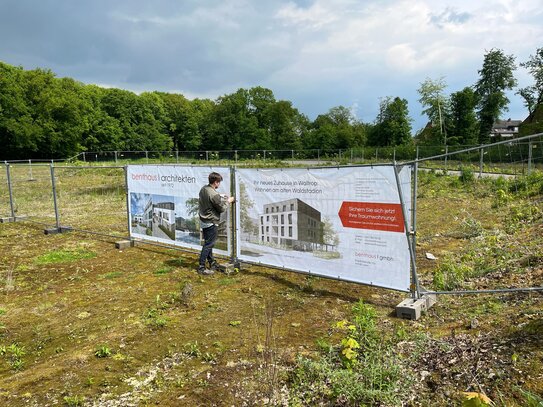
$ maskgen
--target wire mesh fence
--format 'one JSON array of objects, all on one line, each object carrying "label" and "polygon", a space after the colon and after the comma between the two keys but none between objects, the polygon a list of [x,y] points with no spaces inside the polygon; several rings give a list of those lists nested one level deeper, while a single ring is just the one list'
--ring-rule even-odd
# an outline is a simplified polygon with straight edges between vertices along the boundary
[{"label": "wire mesh fence", "polygon": [[[520,226],[543,218],[543,208],[540,201],[534,203],[530,197],[543,195],[543,134],[527,138],[483,146],[453,146],[389,148],[371,148],[340,150],[263,150],[168,152],[124,152],[86,153],[77,158],[78,164],[48,164],[25,161],[14,163],[0,163],[0,216],[14,216],[51,227],[63,226],[87,232],[123,238],[128,236],[125,171],[123,165],[127,163],[159,163],[245,165],[243,164],[280,166],[286,163],[314,165],[386,162],[409,163],[408,158],[415,157],[414,164],[435,171],[419,172],[421,188],[418,204],[416,186],[414,196],[405,195],[404,200],[410,202],[408,214],[416,227],[418,221],[424,225],[413,244],[417,246],[417,265],[426,263],[425,251],[433,251],[435,247],[464,247],[460,261],[447,255],[441,256],[435,274],[422,276],[422,282],[430,288],[442,292],[450,291],[459,292],[472,290],[473,276],[492,276],[504,267],[516,267],[526,261],[514,257],[503,243],[509,239],[515,244],[525,244],[528,261],[543,258],[543,254],[538,247],[532,247],[529,236],[517,236]],[[477,191],[469,182],[479,174],[489,176],[488,181],[483,180]],[[496,250],[495,262],[478,260],[487,250]],[[512,286],[512,281],[504,280],[488,285],[500,290]],[[435,207],[451,208],[440,219],[433,219]],[[525,285],[538,283],[526,280]],[[400,186],[404,187],[404,180],[400,178]],[[465,197],[466,192],[474,195]]]},{"label": "wire mesh fence", "polygon": [[124,167],[92,167],[56,166],[54,170],[56,185],[57,202],[60,221],[62,226],[94,233],[120,237],[128,237],[125,179]]},{"label": "wire mesh fence", "polygon": [[10,178],[14,216],[23,218],[26,220],[42,224],[46,226],[52,226],[56,224],[54,200],[51,181],[51,169],[50,165],[42,164],[34,164],[21,163],[17,164],[10,164]]}]

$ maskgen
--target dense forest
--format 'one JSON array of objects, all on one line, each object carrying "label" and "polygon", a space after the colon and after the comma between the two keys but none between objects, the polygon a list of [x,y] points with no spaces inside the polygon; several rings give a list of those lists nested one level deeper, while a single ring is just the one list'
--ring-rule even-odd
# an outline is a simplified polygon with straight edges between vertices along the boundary
[{"label": "dense forest", "polygon": [[[419,85],[420,102],[429,119],[429,126],[413,139],[407,100],[397,97],[387,97],[380,100],[379,112],[373,123],[362,123],[344,106],[333,107],[327,113],[319,115],[312,121],[286,100],[276,100],[272,90],[261,87],[241,89],[213,100],[205,99],[190,100],[180,94],[157,92],[145,92],[138,95],[130,91],[84,84],[69,78],[58,78],[48,69],[25,70],[0,61],[0,159],[66,158],[84,151],[169,151],[279,149],[344,149],[366,146],[393,146],[411,144],[470,144],[486,142],[493,122],[506,110],[509,102],[504,93],[517,85],[513,73],[516,68],[514,57],[493,48],[485,56],[478,83],[448,95],[444,94],[446,85],[443,79],[428,79]],[[535,84],[518,91],[530,113],[542,102],[543,86],[543,47],[521,65],[533,75]]]}]

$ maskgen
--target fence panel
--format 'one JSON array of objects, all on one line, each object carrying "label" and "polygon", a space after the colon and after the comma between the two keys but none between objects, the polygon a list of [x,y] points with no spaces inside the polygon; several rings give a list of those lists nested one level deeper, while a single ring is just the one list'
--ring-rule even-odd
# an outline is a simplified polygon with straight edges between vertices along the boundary
[{"label": "fence panel", "polygon": [[237,206],[237,256],[244,261],[283,268],[311,274],[405,291],[410,291],[410,257],[404,212],[409,221],[410,212],[402,210],[401,201],[410,206],[411,200],[411,175],[409,170],[401,172],[399,179],[404,199],[400,199],[400,193],[394,166],[384,166],[312,168],[237,169],[236,174],[236,185],[239,202]]},{"label": "fence panel", "polygon": [[12,193],[15,216],[20,217],[25,217],[26,220],[42,224],[48,226],[54,226],[56,222],[52,189],[50,165],[44,164],[19,163],[17,164],[10,164],[10,175],[12,187]]},{"label": "fence panel", "polygon": [[97,233],[121,237],[128,236],[126,200],[124,167],[83,167],[67,166],[65,167],[55,167],[57,197],[61,226],[67,226],[79,230],[91,231]]},{"label": "fence panel", "polygon": [[10,201],[8,184],[7,175],[6,165],[1,163],[0,164],[0,217],[11,217],[11,212]]}]

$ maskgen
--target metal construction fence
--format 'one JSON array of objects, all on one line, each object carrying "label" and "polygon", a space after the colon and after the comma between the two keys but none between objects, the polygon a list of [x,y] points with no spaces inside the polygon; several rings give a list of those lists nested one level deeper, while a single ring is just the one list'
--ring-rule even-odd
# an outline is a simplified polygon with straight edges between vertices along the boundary
[{"label": "metal construction fence", "polygon": [[467,166],[481,172],[520,174],[525,174],[536,168],[543,169],[543,136],[539,134],[485,145],[422,146],[363,147],[344,149],[278,150],[213,150],[191,151],[115,151],[83,152],[67,160],[72,162],[79,161],[90,164],[111,163],[119,164],[130,163],[148,164],[153,163],[212,163],[216,165],[233,164],[241,166],[258,163],[272,165],[278,161],[293,165],[303,165],[309,160],[313,165],[386,163],[423,160],[425,165],[450,170],[458,170]]},{"label": "metal construction fence", "polygon": [[[33,161],[5,162],[0,164],[0,215],[45,226],[54,229],[69,228],[77,231],[123,239],[130,238],[128,212],[126,169],[122,160],[130,160],[124,153],[115,152],[112,160],[110,155],[108,162],[117,160],[117,165],[95,165],[87,160],[89,156],[75,164],[63,163],[37,163]],[[515,176],[528,175],[535,170],[543,170],[543,155],[542,134],[520,138],[516,142],[504,141],[488,145],[460,149],[444,148],[433,150],[434,155],[420,156],[412,161],[404,159],[403,163],[413,165],[412,227],[409,231],[412,235],[411,250],[414,291],[419,294],[415,259],[421,255],[415,253],[417,221],[417,191],[418,169],[423,166],[429,166],[444,173],[458,169],[471,168],[474,173],[495,173]],[[542,287],[513,288],[501,287],[494,290],[437,290],[431,292],[441,294],[456,293],[525,291],[542,290]],[[142,155],[136,151],[134,163],[141,164],[148,160],[150,164],[159,164],[162,156],[158,153]],[[210,151],[204,160],[204,152],[199,152],[196,164],[217,165],[223,152],[215,157]],[[478,226],[479,220],[469,219],[469,213],[459,213],[460,223],[472,222],[471,227]],[[228,165],[239,165],[243,155],[239,152],[234,152],[234,159],[230,159]],[[528,188],[529,177],[520,177],[525,185],[518,184],[519,188]],[[290,159],[297,163],[296,153],[290,151]],[[255,152],[243,152],[250,160]],[[259,160],[270,159],[265,151]],[[305,164],[314,167],[316,163],[313,159]],[[181,154],[176,155],[173,162],[181,161]],[[259,168],[259,162],[251,164]],[[276,150],[275,157],[280,157]],[[532,207],[526,210],[531,213]],[[396,162],[400,165],[396,155]]]}]

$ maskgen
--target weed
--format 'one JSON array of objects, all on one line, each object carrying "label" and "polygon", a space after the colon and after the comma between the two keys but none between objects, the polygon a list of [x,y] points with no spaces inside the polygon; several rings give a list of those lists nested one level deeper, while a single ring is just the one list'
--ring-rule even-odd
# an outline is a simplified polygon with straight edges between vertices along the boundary
[{"label": "weed", "polygon": [[494,200],[492,204],[492,208],[496,209],[497,208],[502,207],[509,203],[512,199],[511,195],[507,193],[504,189],[498,189],[496,192]]},{"label": "weed", "polygon": [[543,398],[540,396],[530,391],[517,387],[514,389],[518,392],[519,398],[523,401],[522,405],[528,407],[543,407]]},{"label": "weed", "polygon": [[315,342],[316,345],[318,349],[325,353],[329,353],[331,352],[333,348],[329,341],[325,338],[318,338]]},{"label": "weed", "polygon": [[84,404],[85,398],[84,396],[80,396],[76,395],[74,396],[65,396],[63,399],[66,406],[70,407],[74,407],[81,406]]},{"label": "weed", "polygon": [[464,184],[468,184],[472,183],[475,179],[475,177],[472,169],[468,167],[461,167],[460,170],[459,180]]},{"label": "weed", "polygon": [[16,370],[16,371],[20,370],[24,367],[24,363],[23,358],[26,354],[25,347],[21,346],[16,343],[12,343],[11,345],[7,346],[0,346],[0,356],[7,356],[8,360],[8,363],[12,370]]},{"label": "weed", "polygon": [[108,346],[104,345],[101,345],[95,350],[94,355],[98,358],[106,358],[111,356],[112,355],[112,351],[111,350]]},{"label": "weed", "polygon": [[474,275],[473,269],[468,264],[458,264],[450,257],[446,257],[442,263],[438,266],[434,272],[433,281],[435,289],[449,291],[461,287],[466,279]]},{"label": "weed", "polygon": [[0,316],[4,315],[5,313],[6,315],[6,310],[4,308],[0,308]]},{"label": "weed", "polygon": [[162,328],[166,326],[168,321],[168,319],[162,316],[162,310],[157,308],[151,307],[145,312],[143,318],[145,323],[150,326],[156,328]]},{"label": "weed", "polygon": [[230,321],[229,324],[230,326],[235,327],[240,325],[241,323],[241,321],[237,320],[232,320],[234,321]]},{"label": "weed", "polygon": [[199,345],[197,341],[193,341],[195,342],[189,342],[184,345],[184,352],[189,356],[196,357],[200,357],[202,353],[199,347]]},{"label": "weed", "polygon": [[210,363],[215,363],[216,361],[216,355],[213,353],[208,352],[204,352],[201,356],[204,361]]},{"label": "weed", "polygon": [[173,268],[171,267],[162,267],[154,272],[155,275],[163,275],[171,273],[173,270]]},{"label": "weed", "polygon": [[480,236],[484,230],[480,221],[479,221],[468,214],[468,216],[464,217],[461,222],[460,227],[460,231],[463,235],[464,238],[471,238]]}]

